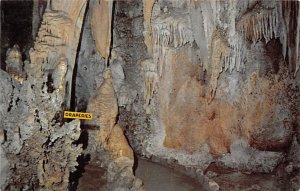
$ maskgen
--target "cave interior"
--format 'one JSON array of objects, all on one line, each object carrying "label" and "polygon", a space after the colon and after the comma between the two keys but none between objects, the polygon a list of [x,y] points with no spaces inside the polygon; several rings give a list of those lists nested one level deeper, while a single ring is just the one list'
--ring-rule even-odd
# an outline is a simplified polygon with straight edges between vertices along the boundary
[{"label": "cave interior", "polygon": [[31,190],[52,191],[56,190],[83,191],[194,191],[198,190],[219,191],[259,190],[266,191],[300,191],[300,183],[300,0],[268,0],[157,0],[1,0],[0,124],[0,191]]}]

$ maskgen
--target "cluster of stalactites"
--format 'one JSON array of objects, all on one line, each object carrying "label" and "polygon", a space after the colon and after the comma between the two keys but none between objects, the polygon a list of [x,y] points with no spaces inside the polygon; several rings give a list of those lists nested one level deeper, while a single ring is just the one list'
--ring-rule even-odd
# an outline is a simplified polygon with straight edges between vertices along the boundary
[{"label": "cluster of stalactites", "polygon": [[[246,43],[250,43],[254,44],[261,40],[267,43],[272,39],[278,38],[282,45],[282,55],[287,58],[290,65],[290,69],[295,75],[299,69],[300,63],[299,51],[300,45],[300,2],[294,1],[263,1],[258,2],[254,1],[244,1],[240,2],[232,0],[226,2],[216,1],[194,1],[191,1],[191,8],[190,15],[193,33],[195,41],[199,48],[199,53],[204,70],[210,70],[213,60],[211,56],[213,52],[212,42],[214,32],[220,28],[226,33],[228,45],[231,49],[230,54],[223,54],[224,59],[220,59],[220,68],[225,71],[229,70],[231,72],[235,69],[240,72],[244,66],[246,58]],[[227,21],[221,21],[225,15],[221,13],[225,13]]]},{"label": "cluster of stalactites", "polygon": [[294,73],[294,77],[295,77],[298,70],[299,70],[300,64],[300,50],[299,52],[300,46],[300,1],[283,1],[282,4],[282,17],[284,20],[284,25],[285,23],[283,34],[280,38],[283,48],[282,47],[283,54],[285,57],[288,53],[288,58],[290,66],[290,67]]},{"label": "cluster of stalactites", "polygon": [[183,17],[179,18],[169,17],[164,19],[158,18],[153,24],[153,32],[154,44],[162,46],[170,46],[176,48],[184,45],[193,41],[193,36],[192,32],[190,28],[190,24],[185,22],[189,21]]},{"label": "cluster of stalactites", "polygon": [[153,53],[154,61],[157,65],[158,71],[159,76],[161,77],[163,68],[165,61],[166,52],[168,48],[176,48],[181,47],[187,44],[191,44],[193,41],[193,35],[192,31],[190,27],[191,26],[187,19],[187,15],[181,15],[181,17],[176,17],[158,18],[152,23],[153,43]]},{"label": "cluster of stalactites", "polygon": [[194,40],[199,49],[198,53],[204,70],[211,70],[211,98],[213,99],[216,90],[218,77],[222,71],[227,71],[231,72],[235,70],[239,71],[244,70],[247,56],[247,42],[253,45],[260,41],[267,43],[272,39],[279,39],[282,45],[282,56],[289,61],[290,70],[295,76],[300,66],[300,58],[299,54],[300,44],[300,1],[271,1],[263,0],[259,1],[249,0],[237,1],[239,0],[217,1],[212,1],[206,0],[202,1],[196,0],[186,2],[189,11],[179,15],[174,13],[170,15],[168,8],[159,7],[164,9],[165,14],[153,14],[158,11],[153,11],[159,2],[152,1],[148,4],[144,2],[146,8],[147,17],[145,20],[146,26],[145,30],[148,52],[152,54],[154,63],[156,63],[158,76],[162,76],[166,55],[169,49],[179,48],[187,44],[193,45]]},{"label": "cluster of stalactites", "polygon": [[[300,47],[300,2],[294,1],[265,1],[263,0],[259,2],[255,1],[243,1],[242,6],[240,2],[233,0],[225,2],[217,1],[202,1],[198,2],[194,1],[191,5],[192,9],[190,15],[195,42],[196,42],[200,50],[200,56],[204,70],[211,70],[211,98],[213,99],[217,86],[217,80],[221,71],[227,71],[231,72],[235,69],[238,71],[244,70],[247,57],[247,43],[255,44],[260,41],[267,43],[272,39],[279,39],[282,45],[282,54],[284,58],[288,60],[290,71],[295,76],[299,69],[300,63],[299,49]],[[219,46],[215,46],[215,41],[219,41],[214,35],[219,30],[226,35],[221,36]],[[224,19],[224,14],[227,19]]]},{"label": "cluster of stalactites", "polygon": [[291,71],[294,72],[294,77],[299,69],[300,62],[299,53],[300,23],[300,1],[268,1],[268,5],[261,6],[260,3],[253,7],[251,11],[243,15],[237,23],[237,30],[242,33],[245,39],[250,40],[253,44],[264,39],[266,44],[272,39],[279,38],[282,45],[282,54],[284,58],[288,57],[288,61],[290,66]]},{"label": "cluster of stalactites", "polygon": [[35,63],[37,61],[37,57],[41,58],[44,61],[49,58],[49,52],[57,52],[56,49],[59,48],[63,48],[67,44],[69,40],[68,33],[65,28],[70,26],[72,25],[72,21],[62,12],[55,12],[50,10],[46,10],[45,14],[44,14],[40,29],[39,29],[34,46],[34,52],[32,49],[30,53],[31,62]]}]

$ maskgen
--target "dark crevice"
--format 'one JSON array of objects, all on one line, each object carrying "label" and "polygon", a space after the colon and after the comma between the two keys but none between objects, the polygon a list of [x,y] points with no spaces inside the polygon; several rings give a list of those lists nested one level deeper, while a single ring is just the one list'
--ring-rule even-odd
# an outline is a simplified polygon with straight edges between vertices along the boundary
[{"label": "dark crevice", "polygon": [[[82,24],[81,32],[80,33],[79,42],[77,47],[77,51],[74,67],[72,75],[72,85],[71,90],[70,109],[71,111],[75,111],[76,107],[77,100],[76,95],[76,81],[78,66],[80,50],[82,39],[83,35],[84,25]],[[83,23],[87,22],[87,18],[89,3],[89,1],[87,1],[87,3],[83,18]]]},{"label": "dark crevice", "polygon": [[9,106],[7,110],[7,112],[10,112],[13,106],[14,92],[15,87],[16,86],[12,85],[12,92],[10,96],[10,101]]},{"label": "dark crevice", "polygon": [[64,125],[62,124],[64,124],[66,120],[63,116],[63,111],[57,111],[54,116],[52,120],[51,119],[53,125],[54,124],[59,124],[60,126],[60,127]]},{"label": "dark crevice", "polygon": [[267,43],[265,47],[266,51],[266,55],[268,56],[271,61],[272,67],[271,65],[271,70],[273,74],[277,74],[279,72],[280,68],[280,62],[282,58],[282,46],[279,39],[278,38],[276,39],[272,39]]},{"label": "dark crevice", "polygon": [[[87,164],[88,164],[90,160],[90,156],[88,153],[87,155],[83,154],[77,158],[78,166],[76,167],[76,171],[75,171],[71,173],[70,172],[69,191],[76,191],[79,181],[79,179],[85,171],[84,169]],[[87,148],[88,144],[88,133],[85,129],[81,134],[78,140],[74,142],[75,145],[79,145],[82,144],[82,148],[85,149]]]},{"label": "dark crevice", "polygon": [[4,129],[3,131],[4,137],[4,142],[8,141],[7,140],[7,130]]},{"label": "dark crevice", "polygon": [[55,88],[54,89],[52,74],[48,74],[47,79],[47,84],[46,82],[47,88],[47,92],[49,93],[53,93],[53,92]]},{"label": "dark crevice", "polygon": [[35,120],[35,122],[40,123],[39,112],[36,108],[35,112],[35,116],[34,114]]},{"label": "dark crevice", "polygon": [[33,0],[27,0],[23,1],[15,0],[5,0],[0,2],[1,4],[1,44],[0,42],[1,48],[1,69],[5,71],[6,65],[5,61],[6,53],[9,48],[13,47],[14,44],[19,44],[21,52],[23,58],[25,58],[27,53],[29,49],[33,45],[32,30],[32,16]]},{"label": "dark crevice", "polygon": [[111,54],[112,47],[114,38],[113,39],[114,34],[113,36],[113,31],[114,27],[113,29],[114,24],[115,14],[116,11],[115,10],[116,8],[115,7],[116,3],[114,1],[112,7],[112,11],[111,26],[111,39],[109,47],[109,52],[108,59],[106,61],[107,67],[109,67],[109,61]]},{"label": "dark crevice", "polygon": [[20,100],[19,96],[16,100],[16,105],[18,105],[18,103]]},{"label": "dark crevice", "polygon": [[[69,191],[76,191],[79,181],[80,176],[81,178],[84,171],[84,167],[85,169],[86,164],[88,164],[90,160],[90,154],[86,155],[82,154],[77,158],[78,166],[76,167],[76,171],[70,173],[69,184]],[[78,67],[80,50],[81,46],[82,38],[83,37],[84,25],[83,25],[80,33],[79,42],[77,48],[77,52],[72,77],[72,85],[71,90],[70,109],[71,111],[75,111],[77,105],[76,88],[76,80]],[[83,149],[86,149],[88,144],[88,133],[86,130],[82,130],[82,131],[78,140],[73,143],[76,145],[82,145]],[[83,23],[87,22],[87,20],[88,8],[86,8],[84,14],[83,20],[84,22]],[[86,7],[90,7],[89,6],[89,2],[88,0]],[[85,108],[80,108],[83,109]]]}]

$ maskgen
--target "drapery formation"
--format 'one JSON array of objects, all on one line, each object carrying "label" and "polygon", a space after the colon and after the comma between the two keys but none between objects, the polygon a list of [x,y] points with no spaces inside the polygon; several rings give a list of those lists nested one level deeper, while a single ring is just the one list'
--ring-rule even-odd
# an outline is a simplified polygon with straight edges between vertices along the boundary
[{"label": "drapery formation", "polygon": [[[197,44],[198,52],[204,70],[210,70],[211,74],[211,86],[212,98],[215,91],[218,77],[222,71],[228,71],[232,72],[233,70],[242,71],[247,60],[246,50],[248,45],[253,45],[262,40],[267,43],[272,39],[279,38],[282,45],[282,54],[289,64],[291,76],[295,77],[300,65],[299,47],[300,27],[300,3],[296,1],[237,1],[233,0],[227,1],[211,1],[207,0],[203,1],[194,0],[190,1],[171,1],[172,6],[183,7],[187,12],[179,12],[175,14],[170,14],[166,6],[163,10],[155,9],[155,2],[144,0],[144,36],[149,55],[152,57],[157,65],[157,72],[161,77],[167,49],[177,48],[194,42]],[[222,50],[214,51],[215,37],[217,32],[226,46]]]}]

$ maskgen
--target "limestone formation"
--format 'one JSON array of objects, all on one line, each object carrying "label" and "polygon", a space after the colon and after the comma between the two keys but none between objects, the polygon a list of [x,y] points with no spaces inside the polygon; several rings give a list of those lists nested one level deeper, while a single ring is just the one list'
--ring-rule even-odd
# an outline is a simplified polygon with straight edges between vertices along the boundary
[{"label": "limestone formation", "polygon": [[[87,111],[92,112],[96,118],[91,125],[95,125],[99,126],[99,130],[94,131],[89,134],[92,136],[94,142],[90,141],[90,144],[95,146],[97,150],[93,150],[93,155],[101,155],[96,157],[101,159],[104,163],[107,168],[108,174],[108,186],[110,190],[132,190],[133,182],[139,180],[134,177],[133,172],[134,157],[133,152],[126,139],[124,135],[121,127],[117,124],[118,106],[117,97],[116,97],[112,82],[112,73],[110,69],[107,69],[104,74],[105,78],[104,81],[99,88],[95,97],[90,101],[88,106]],[[142,190],[141,186],[134,189]]]},{"label": "limestone formation", "polygon": [[[141,167],[136,157],[143,158],[175,169],[192,177],[207,190],[298,190],[300,183],[299,147],[300,137],[300,73],[300,1],[242,0],[217,1],[213,0],[145,0],[141,1],[95,0],[36,0],[32,1],[18,1],[18,6],[9,6],[11,1],[1,1],[1,25],[4,31],[1,35],[0,105],[0,190],[76,190],[77,182],[85,182],[88,167],[98,181],[103,190],[143,190],[142,180],[133,171]],[[65,110],[85,112],[91,112],[94,119],[83,121],[62,118]],[[13,31],[21,27],[28,36],[34,36],[35,40],[29,43],[21,34],[12,37]],[[20,7],[26,4],[27,14],[21,19],[15,19],[14,15],[25,12]]]},{"label": "limestone formation", "polygon": [[143,0],[143,4],[144,22],[144,30],[143,34],[145,39],[145,43],[147,47],[149,54],[152,54],[153,45],[153,41],[152,39],[153,33],[151,23],[152,12],[155,1],[156,0]]},{"label": "limestone formation", "polygon": [[96,95],[89,103],[87,110],[88,112],[92,112],[95,116],[94,121],[90,122],[92,125],[96,125],[100,127],[100,129],[96,131],[95,135],[96,144],[101,147],[107,150],[110,154],[112,158],[126,157],[133,160],[133,153],[124,136],[120,127],[117,123],[118,108],[117,103],[117,99],[113,88],[112,81],[112,74],[109,68],[105,73],[105,78],[104,82],[100,86]]},{"label": "limestone formation", "polygon": [[[120,112],[124,125],[129,126],[127,135],[132,146],[138,153],[158,161],[166,161],[169,165],[174,163],[186,166],[201,166],[205,169],[210,162],[235,161],[234,165],[227,162],[225,166],[245,171],[266,172],[276,171],[276,166],[282,163],[286,151],[285,146],[290,145],[295,134],[291,130],[293,121],[297,123],[299,116],[295,106],[299,106],[298,90],[295,86],[299,78],[298,66],[300,62],[298,49],[299,3],[294,1],[183,1],[160,0],[160,1],[143,1],[143,23],[144,29],[141,33],[147,49],[143,51],[147,59],[130,54],[139,61],[142,60],[142,76],[136,75],[128,78],[143,80],[143,86],[136,87],[139,96],[144,96],[136,101],[135,106],[129,111]],[[116,34],[114,38],[115,46],[129,48],[137,43],[132,43],[126,46],[127,41]],[[232,146],[241,139],[245,141],[245,145],[238,145],[234,150]],[[132,63],[124,66],[124,72],[131,72]],[[121,22],[117,22],[116,33],[124,27]],[[122,14],[123,8],[116,15],[118,19],[126,17]],[[158,77],[155,83],[147,71],[155,76],[155,71]],[[137,22],[128,16],[129,25]],[[156,65],[156,69],[152,70],[146,67]],[[124,119],[130,115],[135,116],[128,120]],[[221,190],[224,186],[218,183]],[[136,10],[132,7],[129,11]]]},{"label": "limestone formation", "polygon": [[91,99],[88,106],[87,110],[88,112],[92,112],[94,114],[94,118],[92,122],[93,124],[91,125],[98,125],[100,128],[99,132],[98,132],[96,137],[97,141],[100,145],[105,145],[108,139],[109,139],[109,135],[113,128],[116,123],[116,120],[118,113],[117,99],[113,88],[112,81],[112,74],[110,69],[108,69],[105,73],[105,79],[97,91],[97,92],[96,96]]},{"label": "limestone formation", "polygon": [[145,85],[144,83],[145,89],[144,87],[144,92],[145,108],[147,108],[150,103],[150,101],[153,96],[157,81],[158,81],[157,69],[157,65],[150,59],[149,59],[142,62],[142,65],[144,73],[144,79]]},{"label": "limestone formation", "polygon": [[[60,1],[52,0],[49,1],[43,17],[41,25],[33,48],[30,52],[31,68],[35,68],[42,67],[41,70],[53,70],[58,62],[58,58],[62,55],[67,59],[68,69],[65,78],[65,84],[69,84],[66,88],[66,103],[67,107],[69,107],[71,96],[70,92],[72,87],[72,75],[75,63],[76,55],[76,49],[78,45],[86,5],[87,1],[83,0],[76,1],[71,5],[68,0]],[[39,73],[41,72],[37,71]]]},{"label": "limestone formation", "polygon": [[23,64],[22,57],[19,46],[18,45],[14,45],[10,50],[9,48],[6,54],[6,61],[5,61],[7,65],[6,66],[6,70],[13,78],[22,83],[24,77]]},{"label": "limestone formation", "polygon": [[[51,0],[46,11],[34,45],[30,52],[30,62],[26,61],[23,72],[23,62],[19,48],[15,46],[8,52],[7,59],[7,72],[14,74],[21,75],[25,78],[21,84],[14,80],[8,77],[4,71],[1,71],[0,80],[7,83],[1,85],[6,92],[1,92],[0,101],[4,108],[1,107],[1,132],[4,132],[4,139],[1,144],[1,173],[0,190],[67,190],[69,184],[70,173],[76,170],[77,162],[77,157],[81,154],[82,150],[81,145],[73,144],[80,137],[80,121],[74,121],[66,124],[60,116],[64,108],[65,100],[69,101],[70,91],[65,98],[65,91],[61,91],[51,92],[47,91],[47,86],[51,84],[49,74],[53,74],[53,81],[57,89],[62,90],[70,88],[72,80],[73,67],[75,63],[76,50],[78,45],[81,28],[82,20],[86,4],[86,0],[77,0],[70,4],[69,1],[63,1]],[[58,7],[62,3],[69,6]],[[8,93],[9,97],[3,96]],[[65,57],[58,57],[63,54]],[[2,104],[8,101],[8,104]]]},{"label": "limestone formation", "polygon": [[97,49],[100,55],[107,61],[110,53],[111,37],[112,12],[113,2],[112,0],[98,0],[94,3],[91,20],[91,25],[93,37],[94,38]]},{"label": "limestone formation", "polygon": [[222,72],[223,68],[223,64],[226,58],[229,57],[231,49],[225,39],[225,36],[219,31],[215,31],[215,33],[213,36],[211,48],[212,49],[210,57],[211,59],[211,69],[210,67],[211,73],[210,92],[210,98],[209,102],[210,102],[214,99],[218,81],[219,75]]},{"label": "limestone formation", "polygon": [[58,90],[56,91],[62,91],[64,94],[66,85],[65,83],[65,79],[67,72],[68,67],[68,63],[65,57],[63,56],[58,59],[58,62],[55,67],[52,75],[54,88]]},{"label": "limestone formation", "polygon": [[[152,21],[153,25],[152,29],[153,31],[153,58],[155,63],[157,63],[158,73],[160,77],[162,76],[164,67],[165,65],[166,55],[169,48],[175,48],[183,46],[187,44],[191,44],[193,41],[193,37],[189,22],[190,20],[186,18],[188,16],[185,14],[180,15],[165,17],[157,17],[156,21]],[[168,15],[167,13],[164,14]]]}]

